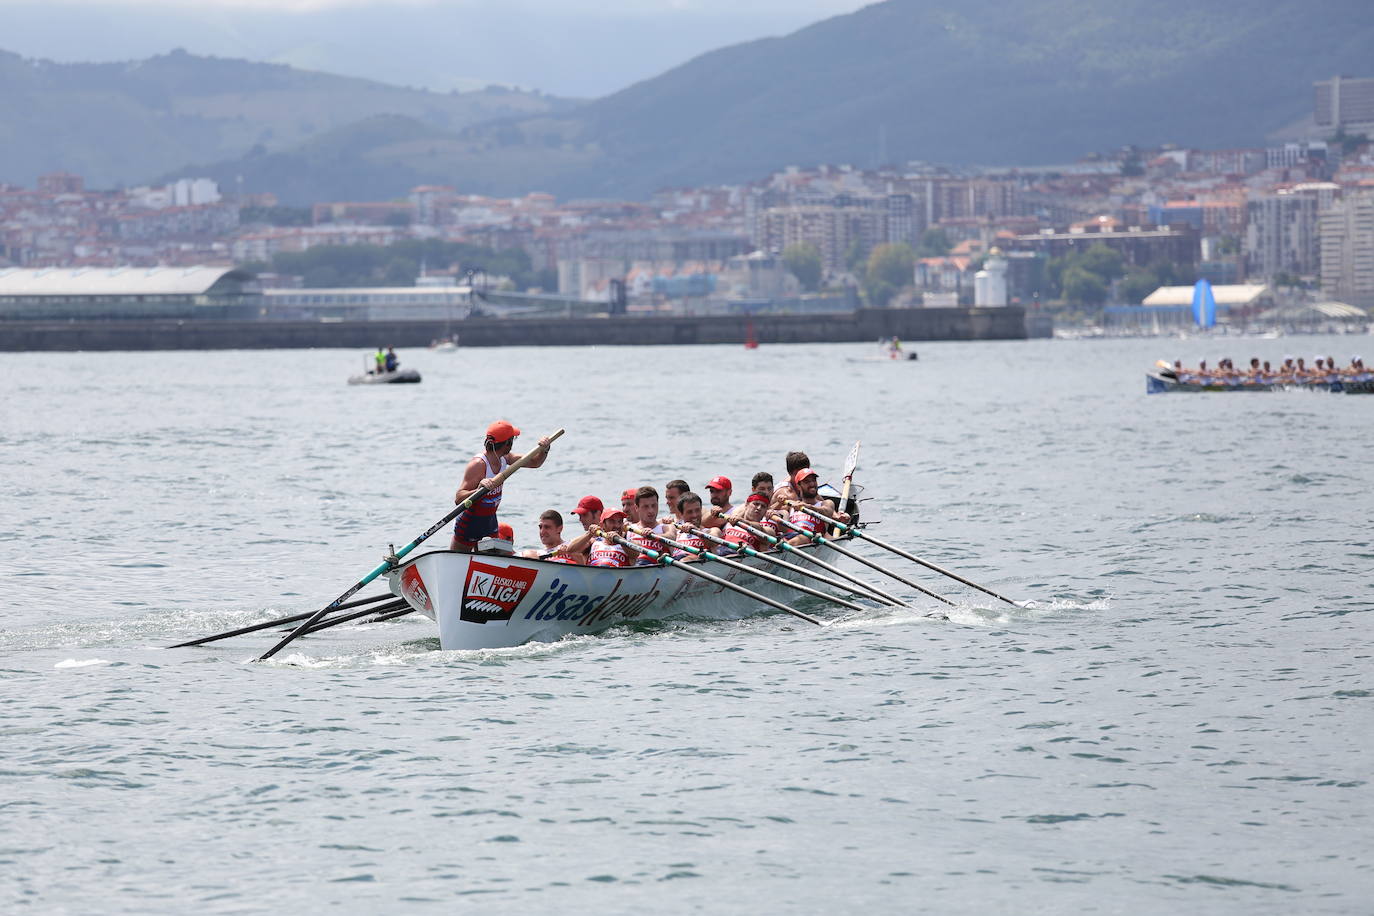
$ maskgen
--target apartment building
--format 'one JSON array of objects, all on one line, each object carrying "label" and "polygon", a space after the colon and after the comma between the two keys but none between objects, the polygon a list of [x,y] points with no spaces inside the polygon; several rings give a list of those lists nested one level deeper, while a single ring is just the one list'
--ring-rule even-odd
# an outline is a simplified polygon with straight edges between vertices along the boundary
[{"label": "apartment building", "polygon": [[1252,196],[1247,203],[1247,223],[1245,239],[1246,270],[1249,277],[1269,281],[1279,274],[1288,274],[1299,277],[1314,277],[1320,272],[1321,262],[1319,214],[1329,208],[1341,193],[1338,185],[1323,182],[1302,184]]},{"label": "apartment building", "polygon": [[1347,194],[1320,215],[1320,265],[1323,292],[1329,297],[1365,308],[1374,307],[1374,191],[1361,191]]}]

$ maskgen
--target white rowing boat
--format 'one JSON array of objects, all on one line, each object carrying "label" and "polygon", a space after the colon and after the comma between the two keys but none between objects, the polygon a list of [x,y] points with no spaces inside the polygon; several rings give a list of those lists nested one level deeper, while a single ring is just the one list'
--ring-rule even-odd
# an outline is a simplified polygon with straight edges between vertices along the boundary
[{"label": "white rowing boat", "polygon": [[[616,568],[590,567],[496,554],[470,554],[444,550],[424,553],[408,559],[388,574],[392,592],[404,599],[414,610],[438,622],[441,648],[449,651],[517,646],[530,641],[552,641],[570,634],[593,634],[621,622],[675,618],[734,619],[772,611],[761,603],[686,572],[678,564]],[[785,586],[709,560],[688,565],[784,603],[796,601],[797,592]],[[805,581],[797,574],[757,559],[734,557],[735,561],[798,581]],[[797,549],[833,563],[838,554],[828,547],[813,545]]]}]

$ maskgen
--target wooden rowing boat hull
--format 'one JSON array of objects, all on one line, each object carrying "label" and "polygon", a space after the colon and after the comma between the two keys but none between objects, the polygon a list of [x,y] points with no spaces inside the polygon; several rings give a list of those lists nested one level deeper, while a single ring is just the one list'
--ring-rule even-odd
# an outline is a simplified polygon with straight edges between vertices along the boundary
[{"label": "wooden rowing boat hull", "polygon": [[1306,390],[1353,394],[1374,394],[1374,379],[1353,381],[1259,384],[1227,384],[1221,381],[1210,381],[1204,384],[1184,383],[1157,373],[1147,373],[1147,394],[1180,392],[1184,393],[1253,392],[1262,392],[1296,390]]},{"label": "wooden rowing boat hull", "polygon": [[[433,551],[410,558],[389,574],[392,591],[420,613],[438,622],[441,649],[466,650],[517,646],[529,641],[552,641],[570,634],[590,634],[627,621],[675,618],[734,619],[772,611],[763,604],[683,571],[676,565],[617,568],[595,568],[510,556]],[[787,604],[800,595],[794,590],[712,561],[690,565]],[[802,582],[792,571],[756,559],[738,558],[741,563]],[[825,546],[801,548],[833,563],[839,554]]]}]

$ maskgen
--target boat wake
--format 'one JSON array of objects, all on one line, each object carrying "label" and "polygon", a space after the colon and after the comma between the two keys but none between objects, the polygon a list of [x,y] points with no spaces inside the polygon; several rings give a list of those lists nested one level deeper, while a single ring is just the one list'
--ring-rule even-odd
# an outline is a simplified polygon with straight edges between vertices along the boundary
[{"label": "boat wake", "polygon": [[923,607],[914,609],[885,607],[877,608],[866,614],[851,614],[830,623],[831,627],[845,629],[863,629],[875,627],[940,623],[947,622],[966,626],[995,627],[1072,615],[1077,613],[1105,611],[1110,607],[1109,600],[1105,598],[1086,600],[1058,598],[1050,600],[1018,602],[1015,608],[1002,603],[957,604],[953,606]]}]

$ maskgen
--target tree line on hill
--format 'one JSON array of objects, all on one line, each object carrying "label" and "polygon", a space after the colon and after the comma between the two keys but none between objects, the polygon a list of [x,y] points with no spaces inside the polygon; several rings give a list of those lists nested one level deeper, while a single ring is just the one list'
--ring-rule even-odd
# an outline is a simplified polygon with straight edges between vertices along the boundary
[{"label": "tree line on hill", "polygon": [[[1171,262],[1160,260],[1145,266],[1126,265],[1120,253],[1099,242],[1084,250],[1045,260],[1043,272],[1044,289],[1034,291],[1046,300],[1058,300],[1077,307],[1100,307],[1115,295],[1117,302],[1138,303],[1160,286],[1192,283],[1190,275]],[[873,307],[886,307],[903,291],[914,287],[914,266],[919,258],[946,256],[952,247],[945,231],[934,227],[925,233],[917,246],[895,242],[877,246],[866,254],[856,244],[851,246],[846,258],[847,268],[862,289],[866,302]],[[786,248],[782,253],[783,266],[797,278],[805,292],[819,291],[825,278],[820,252],[812,243],[799,243]],[[985,256],[978,256],[969,263],[970,272],[981,269]]]}]

